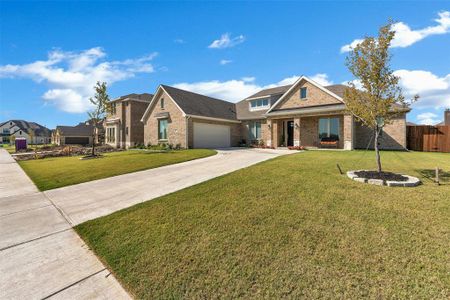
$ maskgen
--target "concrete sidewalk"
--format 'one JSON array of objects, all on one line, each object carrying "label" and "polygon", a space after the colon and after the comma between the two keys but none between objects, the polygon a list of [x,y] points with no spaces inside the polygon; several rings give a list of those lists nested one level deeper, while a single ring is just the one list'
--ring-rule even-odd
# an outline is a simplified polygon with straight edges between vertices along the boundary
[{"label": "concrete sidewalk", "polygon": [[217,155],[205,158],[138,172],[88,182],[56,189],[45,191],[45,195],[61,210],[73,226],[114,212],[127,207],[162,196],[208,180],[269,159],[282,155],[295,153],[297,151],[262,149],[238,149],[219,150]]},{"label": "concrete sidewalk", "polygon": [[43,193],[40,193],[25,173],[4,149],[0,149],[0,295],[0,299],[41,299],[46,298],[79,299],[107,298],[116,299],[129,299],[130,297],[115,279],[72,229],[69,223],[62,214]]}]

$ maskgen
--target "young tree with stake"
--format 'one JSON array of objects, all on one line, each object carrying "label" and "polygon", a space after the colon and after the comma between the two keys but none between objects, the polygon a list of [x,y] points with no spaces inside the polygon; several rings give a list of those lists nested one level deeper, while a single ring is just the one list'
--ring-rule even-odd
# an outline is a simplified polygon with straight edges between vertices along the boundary
[{"label": "young tree with stake", "polygon": [[93,126],[92,152],[91,155],[95,157],[95,145],[96,141],[95,141],[98,130],[99,125],[105,118],[106,114],[110,112],[110,101],[109,97],[107,93],[107,86],[105,82],[97,82],[95,86],[94,85],[95,93],[94,98],[90,98],[90,101],[94,107],[93,110],[89,111],[88,114],[90,120]]},{"label": "young tree with stake", "polygon": [[357,80],[361,83],[362,89],[357,89],[354,82],[349,82],[349,87],[344,94],[344,100],[348,109],[354,116],[358,120],[364,125],[372,129],[374,136],[374,147],[376,155],[377,170],[381,173],[382,169],[379,147],[380,132],[385,124],[389,124],[399,113],[404,113],[404,108],[407,108],[414,101],[418,99],[418,94],[410,102],[406,101],[398,84],[400,78],[394,75],[390,65],[391,55],[389,51],[390,44],[396,33],[391,29],[392,21],[379,29],[378,37],[367,37],[350,52],[346,60],[347,67]]}]

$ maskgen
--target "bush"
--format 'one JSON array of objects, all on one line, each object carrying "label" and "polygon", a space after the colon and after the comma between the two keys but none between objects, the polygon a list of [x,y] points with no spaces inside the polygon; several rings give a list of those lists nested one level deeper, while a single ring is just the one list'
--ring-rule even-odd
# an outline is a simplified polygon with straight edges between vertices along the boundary
[{"label": "bush", "polygon": [[303,146],[288,146],[288,149],[291,150],[305,150],[305,147]]}]

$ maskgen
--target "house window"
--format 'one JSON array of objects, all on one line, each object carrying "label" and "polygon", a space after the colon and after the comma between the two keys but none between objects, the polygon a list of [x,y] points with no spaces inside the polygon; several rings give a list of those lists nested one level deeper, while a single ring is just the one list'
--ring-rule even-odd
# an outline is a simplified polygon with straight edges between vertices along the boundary
[{"label": "house window", "polygon": [[300,90],[300,98],[302,99],[306,99],[307,97],[307,89],[306,87],[302,87]]},{"label": "house window", "polygon": [[250,102],[250,106],[251,110],[256,110],[269,108],[269,99],[267,98],[263,98],[265,99],[261,99],[251,100]]},{"label": "house window", "polygon": [[112,143],[116,142],[115,141],[115,127],[110,127],[108,128],[107,129],[107,142]]},{"label": "house window", "polygon": [[249,136],[250,140],[254,140],[261,139],[261,122],[250,122],[249,125]]},{"label": "house window", "polygon": [[116,114],[116,103],[114,102],[112,103],[111,104],[111,114],[114,115]]},{"label": "house window", "polygon": [[22,135],[22,131],[19,131],[19,135]]},{"label": "house window", "polygon": [[168,120],[166,119],[162,119],[158,120],[158,139],[161,140],[167,140],[167,136]]},{"label": "house window", "polygon": [[164,103],[165,105],[164,100],[164,98],[161,98],[160,103],[160,108],[163,109],[164,109]]},{"label": "house window", "polygon": [[320,118],[319,121],[319,138],[321,139],[326,138],[328,139],[339,140],[339,118]]}]

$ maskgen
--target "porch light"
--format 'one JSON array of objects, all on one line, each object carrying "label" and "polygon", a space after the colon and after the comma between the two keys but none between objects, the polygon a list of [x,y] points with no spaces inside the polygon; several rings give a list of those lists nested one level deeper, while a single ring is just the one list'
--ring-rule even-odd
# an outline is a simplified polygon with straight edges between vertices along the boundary
[{"label": "porch light", "polygon": [[295,127],[298,128],[299,128],[299,124],[297,123],[295,123]]},{"label": "porch light", "polygon": [[272,124],[268,123],[268,128],[271,129],[271,125]]}]

